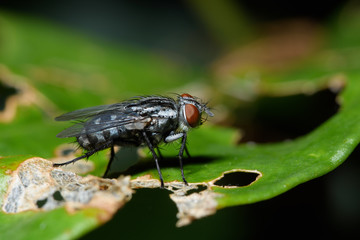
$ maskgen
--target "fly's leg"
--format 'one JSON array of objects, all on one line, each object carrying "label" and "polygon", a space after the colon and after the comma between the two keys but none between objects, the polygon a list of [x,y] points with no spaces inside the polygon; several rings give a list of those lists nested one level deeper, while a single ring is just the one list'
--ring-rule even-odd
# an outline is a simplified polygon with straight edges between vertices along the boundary
[{"label": "fly's leg", "polygon": [[183,168],[183,155],[184,149],[189,156],[186,146],[187,133],[185,132],[183,135],[182,140],[182,144],[180,148],[179,155],[178,154],[179,159],[180,167],[183,181],[186,186],[188,186],[188,184],[185,178]]},{"label": "fly's leg", "polygon": [[162,155],[160,150],[158,146],[156,149],[157,149],[158,155],[160,160],[164,159],[163,158],[163,155]]},{"label": "fly's leg", "polygon": [[83,155],[69,161],[62,163],[54,163],[53,166],[54,167],[62,166],[67,165],[71,163],[74,163],[79,160],[86,158],[88,158],[97,152],[107,148],[111,146],[112,144],[111,142],[111,145],[107,144],[104,145],[100,147],[94,149],[87,152]]},{"label": "fly's leg", "polygon": [[104,179],[108,174],[110,170],[111,165],[114,159],[115,159],[115,155],[114,144],[113,146],[112,144],[111,149],[110,159],[105,172],[103,176]]},{"label": "fly's leg", "polygon": [[53,166],[54,167],[62,166],[67,165],[71,163],[74,163],[79,160],[90,157],[92,155],[98,151],[100,150],[95,149],[90,151],[89,151],[85,153],[85,154],[81,156],[66,162],[62,163],[54,163]]},{"label": "fly's leg", "polygon": [[152,154],[156,164],[157,169],[161,183],[161,188],[164,188],[164,183],[162,175],[158,161],[158,156],[157,156],[153,147],[146,133],[147,132],[142,132],[144,138]]}]

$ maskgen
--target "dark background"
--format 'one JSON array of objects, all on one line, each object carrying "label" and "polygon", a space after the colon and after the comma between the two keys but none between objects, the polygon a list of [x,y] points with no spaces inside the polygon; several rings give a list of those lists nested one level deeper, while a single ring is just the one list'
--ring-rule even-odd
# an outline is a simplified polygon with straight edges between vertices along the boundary
[{"label": "dark background", "polygon": [[[176,207],[167,196],[169,192],[162,190],[140,190],[133,196],[133,200],[118,213],[113,220],[93,232],[86,235],[82,239],[101,239],[109,236],[120,239],[182,239],[199,237],[203,239],[256,238],[329,238],[348,238],[358,235],[360,224],[360,191],[359,166],[360,150],[358,147],[346,162],[334,171],[324,176],[301,185],[273,199],[249,205],[229,208],[220,211],[215,215],[195,222],[190,226],[178,229],[175,227],[176,217]],[[89,35],[112,42],[124,44],[157,52],[177,60],[189,62],[200,67],[205,67],[225,51],[224,46],[214,39],[188,1],[150,1],[130,0],[122,1],[108,0],[104,1],[84,0],[75,1],[65,0],[61,1],[0,1],[0,9],[36,16],[72,28]],[[346,2],[333,0],[323,1],[304,0],[288,1],[244,0],[235,2],[255,24],[259,25],[269,22],[294,18],[304,18],[324,24],[336,14]],[[318,103],[317,109],[329,108],[334,105],[335,98],[326,95],[305,100],[307,104]],[[311,128],[315,127],[337,111],[331,111],[315,119]],[[280,134],[273,130],[273,135],[260,142],[278,140]],[[306,133],[309,129],[302,130],[288,136],[293,138]]]},{"label": "dark background", "polygon": [[[22,1],[0,0],[0,8],[38,16],[59,23],[88,34],[94,35],[100,38],[155,50],[174,57],[197,63],[209,63],[222,51],[222,46],[212,38],[206,27],[188,0],[157,1],[135,0],[110,0],[98,1],[94,0],[32,1]],[[318,1],[308,0],[297,0],[293,1],[279,0],[270,1],[262,0],[235,0],[235,6],[239,6],[252,21],[259,24],[267,22],[292,18],[306,18],[320,22],[325,22],[335,14],[347,1],[342,0],[322,0]]]}]

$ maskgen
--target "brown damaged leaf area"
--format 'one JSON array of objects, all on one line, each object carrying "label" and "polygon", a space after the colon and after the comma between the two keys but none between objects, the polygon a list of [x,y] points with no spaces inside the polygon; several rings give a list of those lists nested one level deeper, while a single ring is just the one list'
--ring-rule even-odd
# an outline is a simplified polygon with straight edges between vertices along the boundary
[{"label": "brown damaged leaf area", "polygon": [[205,190],[199,193],[193,193],[188,196],[183,196],[176,194],[171,194],[170,197],[175,203],[178,209],[177,219],[179,219],[175,226],[179,227],[185,226],[189,224],[194,220],[202,218],[211,215],[215,213],[218,205],[216,199],[217,197],[221,197],[221,194],[215,193],[210,190]]},{"label": "brown damaged leaf area", "polygon": [[7,192],[2,206],[2,210],[7,213],[17,213],[31,210],[35,211],[46,210],[51,210],[60,207],[64,207],[70,213],[86,208],[98,208],[105,212],[100,218],[101,221],[106,221],[110,219],[116,211],[122,207],[126,202],[130,200],[133,192],[130,187],[130,177],[121,177],[117,179],[105,179],[89,175],[85,177],[81,177],[72,172],[62,170],[62,169],[52,167],[52,162],[44,159],[35,157],[25,161],[13,172]]}]

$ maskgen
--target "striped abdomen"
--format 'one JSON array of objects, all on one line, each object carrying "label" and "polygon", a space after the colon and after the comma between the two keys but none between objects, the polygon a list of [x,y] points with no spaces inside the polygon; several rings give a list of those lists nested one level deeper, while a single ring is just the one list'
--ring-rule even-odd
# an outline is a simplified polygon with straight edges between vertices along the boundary
[{"label": "striped abdomen", "polygon": [[93,133],[80,135],[77,139],[78,142],[80,146],[87,150],[106,148],[107,148],[109,144],[111,145],[114,140],[115,139],[119,138],[122,134],[121,133],[122,131],[116,127],[112,127],[114,128],[111,128]]}]

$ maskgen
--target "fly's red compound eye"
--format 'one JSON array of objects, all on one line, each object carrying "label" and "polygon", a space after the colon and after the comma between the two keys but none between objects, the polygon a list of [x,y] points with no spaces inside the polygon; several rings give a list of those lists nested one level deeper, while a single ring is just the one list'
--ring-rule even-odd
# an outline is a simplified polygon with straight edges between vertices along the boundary
[{"label": "fly's red compound eye", "polygon": [[[198,109],[195,105],[191,104],[185,104],[185,117],[187,122],[191,127],[195,127],[199,125],[201,118],[200,113]],[[185,93],[180,96],[183,97],[194,99],[190,94]]]},{"label": "fly's red compound eye", "polygon": [[185,104],[185,116],[188,123],[191,127],[196,127],[200,122],[200,115],[199,111],[197,107],[191,104]]}]

